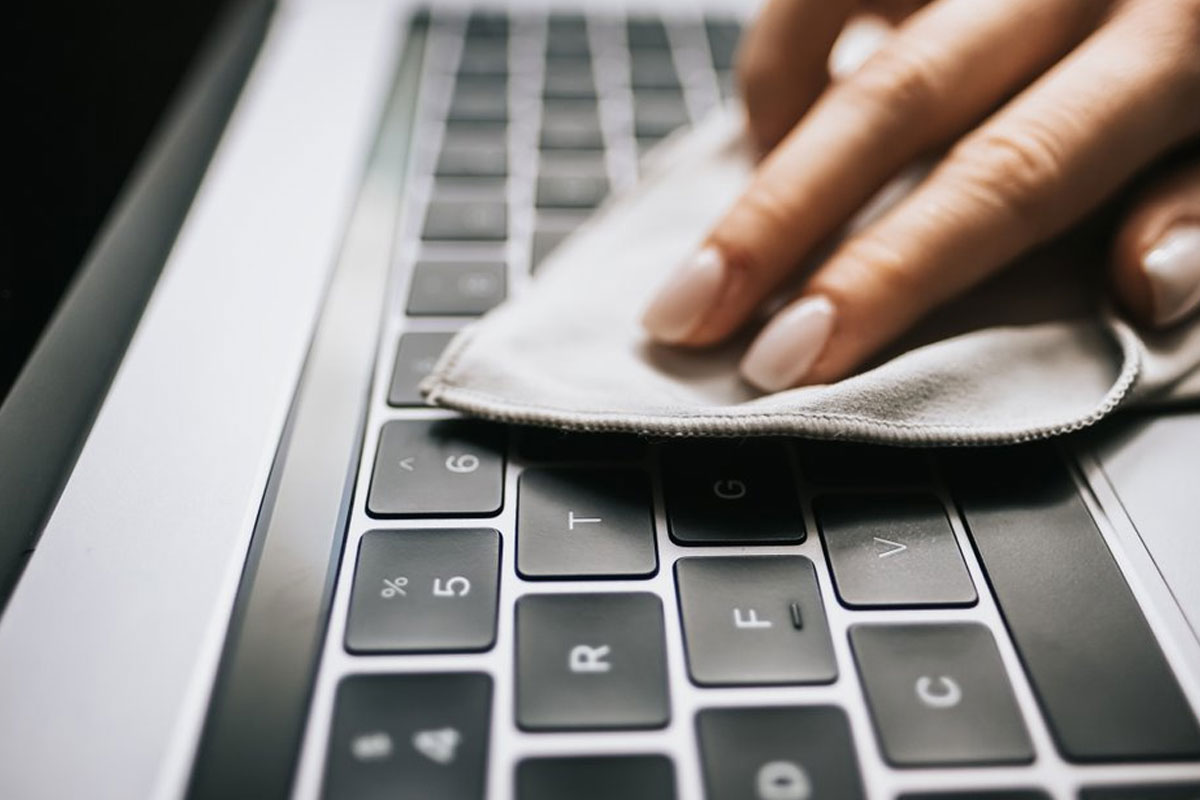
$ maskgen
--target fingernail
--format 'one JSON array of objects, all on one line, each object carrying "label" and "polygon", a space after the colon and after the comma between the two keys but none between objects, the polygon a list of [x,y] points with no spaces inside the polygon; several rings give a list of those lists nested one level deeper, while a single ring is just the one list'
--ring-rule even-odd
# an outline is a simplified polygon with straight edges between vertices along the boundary
[{"label": "fingernail", "polygon": [[766,392],[775,392],[794,386],[803,378],[824,349],[832,331],[835,317],[835,308],[828,298],[822,295],[814,295],[800,300],[777,314],[756,339],[741,363],[741,374],[750,383]]},{"label": "fingernail", "polygon": [[1170,229],[1144,257],[1142,263],[1151,287],[1155,323],[1159,325],[1170,325],[1180,320],[1200,304],[1200,225],[1186,225]]},{"label": "fingernail", "polygon": [[725,262],[717,248],[707,247],[690,256],[676,271],[644,312],[642,325],[657,340],[669,343],[681,341],[695,328],[716,301],[725,279]]}]

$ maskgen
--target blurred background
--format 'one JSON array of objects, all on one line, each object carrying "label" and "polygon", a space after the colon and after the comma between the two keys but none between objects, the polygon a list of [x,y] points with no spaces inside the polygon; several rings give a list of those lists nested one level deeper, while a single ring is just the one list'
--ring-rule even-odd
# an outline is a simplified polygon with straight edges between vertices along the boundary
[{"label": "blurred background", "polygon": [[219,0],[125,0],[119,3],[53,3],[21,0],[6,4],[0,39],[7,153],[0,230],[0,402],[5,397],[42,328],[107,214],[169,101],[225,4]]}]

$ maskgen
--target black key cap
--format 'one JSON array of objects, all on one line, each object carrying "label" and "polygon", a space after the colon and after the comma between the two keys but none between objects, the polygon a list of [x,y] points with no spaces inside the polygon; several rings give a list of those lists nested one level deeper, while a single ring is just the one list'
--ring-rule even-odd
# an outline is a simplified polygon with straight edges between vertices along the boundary
[{"label": "black key cap", "polygon": [[507,96],[503,90],[465,89],[461,88],[455,92],[447,113],[447,119],[454,122],[471,122],[502,123],[508,120]]},{"label": "black key cap", "polygon": [[969,790],[945,792],[917,793],[907,793],[900,796],[897,800],[1052,800],[1047,794],[1039,790],[1027,789],[1015,789],[1013,790]]},{"label": "black key cap", "polygon": [[670,759],[659,755],[639,756],[598,756],[535,758],[522,760],[516,768],[516,800],[615,800],[672,800],[676,797],[674,769]]},{"label": "black key cap", "polygon": [[493,262],[468,263],[462,262],[420,262],[415,265],[406,312],[413,316],[445,315],[454,316],[476,316],[484,313],[504,300],[506,295],[505,264]]},{"label": "black key cap", "polygon": [[416,406],[425,405],[418,389],[418,385],[432,370],[438,358],[455,334],[446,332],[415,332],[403,334],[400,338],[388,394],[388,404],[394,406]]},{"label": "black key cap", "polygon": [[575,225],[563,226],[558,225],[550,226],[539,222],[534,231],[531,246],[531,270],[536,270],[547,256],[568,236],[574,231]]},{"label": "black key cap", "polygon": [[920,607],[973,605],[977,598],[944,507],[934,495],[854,494],[821,496],[814,505],[818,526],[825,544],[839,597],[848,607]]},{"label": "black key cap", "polygon": [[1050,446],[1032,446],[998,451],[971,453],[947,460],[944,472],[957,489],[957,498],[999,606],[1061,752],[1069,759],[1079,761],[1192,758],[1200,757],[1200,729],[1154,636],[1059,457]]},{"label": "black key cap", "polygon": [[636,136],[664,136],[689,123],[690,119],[681,95],[673,92],[638,92],[634,98],[634,131]]},{"label": "black key cap", "polygon": [[518,448],[522,456],[533,461],[560,462],[592,462],[641,460],[645,454],[646,444],[645,439],[629,434],[579,433],[549,428],[528,427],[521,430]]},{"label": "black key cap", "polygon": [[1080,800],[1195,800],[1200,797],[1200,781],[1186,784],[1147,784],[1110,787],[1098,787],[1084,788],[1080,793]]},{"label": "black key cap", "polygon": [[568,174],[544,174],[538,176],[536,192],[536,205],[540,208],[591,209],[599,205],[609,191],[608,179],[604,175]]},{"label": "black key cap", "polygon": [[394,800],[482,800],[485,793],[492,684],[489,676],[477,673],[444,673],[396,675],[357,675],[343,679],[338,687],[322,793],[323,797],[339,800],[387,798]]},{"label": "black key cap", "polygon": [[797,453],[802,474],[808,482],[825,487],[888,488],[930,485],[933,481],[924,450],[858,444],[854,443],[806,441],[797,443]]},{"label": "black key cap", "polygon": [[696,717],[706,800],[807,800],[812,797],[851,800],[865,797],[848,722],[841,708],[826,706],[801,707],[716,708],[702,710]]},{"label": "black key cap", "polygon": [[581,99],[595,102],[596,92],[594,77],[586,62],[566,63],[546,73],[543,89],[543,96],[549,99]]},{"label": "black key cap", "polygon": [[496,141],[481,141],[471,144],[452,143],[444,145],[438,159],[436,174],[440,177],[479,178],[504,178],[508,170],[506,141],[501,139]]},{"label": "black key cap", "polygon": [[663,477],[670,536],[680,544],[754,544],[803,542],[805,536],[797,489],[785,446],[775,440],[679,441],[663,447]]},{"label": "black key cap", "polygon": [[476,147],[482,145],[492,147],[507,147],[507,123],[459,121],[450,121],[446,123],[442,148],[463,148]]},{"label": "black key cap", "polygon": [[651,490],[648,474],[638,470],[610,469],[526,469],[519,480],[516,559],[518,572],[526,578],[579,577],[641,577],[653,575],[657,570]]},{"label": "black key cap", "polygon": [[667,685],[662,605],[656,595],[645,593],[524,595],[516,603],[517,724],[525,730],[565,730],[662,728],[669,722],[670,712]]},{"label": "black key cap", "polygon": [[509,22],[507,17],[500,13],[494,13],[475,11],[469,17],[466,25],[465,36],[470,39],[493,39],[507,37],[509,30]]},{"label": "black key cap", "polygon": [[549,14],[547,21],[548,35],[552,36],[563,34],[578,34],[586,31],[586,18],[582,13],[567,11],[554,11]]},{"label": "black key cap", "polygon": [[701,685],[758,685],[831,682],[837,678],[837,667],[813,564],[801,556],[734,557],[680,558],[675,565],[680,609],[683,620],[689,670],[692,680]]},{"label": "black key cap", "polygon": [[546,54],[549,61],[564,60],[577,60],[585,62],[590,58],[590,45],[586,31],[573,32],[550,31],[546,43]]},{"label": "black key cap", "polygon": [[728,100],[735,97],[739,94],[738,86],[735,73],[731,70],[717,72],[717,84],[719,94],[722,100]]},{"label": "black key cap", "polygon": [[347,650],[359,653],[456,652],[488,650],[494,644],[500,550],[500,536],[494,529],[431,529],[395,531],[370,531],[361,538],[346,637]]},{"label": "black key cap", "polygon": [[714,66],[718,71],[733,70],[736,52],[741,33],[741,27],[736,21],[711,18],[705,24]]},{"label": "black key cap", "polygon": [[458,240],[501,241],[507,238],[507,209],[502,201],[458,201],[442,200],[429,203],[423,235],[426,240]]},{"label": "black key cap", "polygon": [[662,22],[656,19],[648,18],[631,18],[627,23],[627,42],[629,47],[634,50],[651,49],[660,49],[665,50],[669,48],[669,42],[666,30]]},{"label": "black key cap", "polygon": [[508,51],[506,43],[501,41],[493,42],[484,42],[476,40],[466,43],[460,59],[459,74],[466,76],[504,76],[508,70]]},{"label": "black key cap", "polygon": [[985,626],[973,623],[946,624],[856,625],[850,629],[850,640],[883,752],[890,763],[897,766],[969,765],[1029,763],[1035,755],[993,638]]},{"label": "black key cap", "polygon": [[630,65],[630,78],[631,86],[635,89],[672,89],[678,92],[680,88],[680,81],[673,60],[668,52],[659,53],[655,52],[634,52]]},{"label": "black key cap", "polygon": [[599,149],[605,145],[598,119],[594,114],[556,113],[543,115],[539,145],[545,149]]},{"label": "black key cap", "polygon": [[368,498],[368,510],[373,516],[388,517],[487,516],[499,512],[502,506],[505,430],[501,427],[472,420],[447,419],[434,421],[392,421],[383,426]]}]

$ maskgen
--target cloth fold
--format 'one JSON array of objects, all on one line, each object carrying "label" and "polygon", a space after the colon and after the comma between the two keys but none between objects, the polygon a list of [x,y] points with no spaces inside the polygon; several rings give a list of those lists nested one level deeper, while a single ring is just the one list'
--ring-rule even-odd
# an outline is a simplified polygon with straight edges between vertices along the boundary
[{"label": "cloth fold", "polygon": [[[637,432],[657,436],[788,434],[816,438],[913,445],[1005,444],[1052,436],[1089,426],[1124,406],[1200,398],[1200,325],[1193,321],[1158,334],[1136,330],[1105,305],[1095,265],[1069,245],[1043,250],[928,317],[891,352],[860,373],[835,384],[805,387],[762,396],[738,377],[737,364],[749,338],[704,351],[684,351],[650,344],[638,323],[642,311],[669,271],[687,255],[743,188],[754,168],[739,111],[725,108],[685,135],[674,138],[646,157],[640,183],[609,202],[545,261],[530,287],[457,335],[421,387],[429,402],[491,419],[580,430]],[[848,229],[853,230],[904,193],[902,182],[887,189]]]}]

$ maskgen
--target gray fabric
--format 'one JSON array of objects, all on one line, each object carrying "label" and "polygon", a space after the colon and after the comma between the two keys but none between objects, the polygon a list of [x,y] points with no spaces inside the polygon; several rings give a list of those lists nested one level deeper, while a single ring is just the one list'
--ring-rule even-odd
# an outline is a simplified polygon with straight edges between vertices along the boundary
[{"label": "gray fabric", "polygon": [[422,388],[430,402],[492,419],[586,430],[623,430],[658,435],[784,434],[902,444],[1000,444],[1050,436],[1086,427],[1125,405],[1186,399],[1200,394],[1200,325],[1190,322],[1167,333],[1149,335],[1135,330],[1104,306],[1094,259],[1065,258],[1064,249],[1043,251],[925,320],[892,355],[848,380],[761,396],[739,379],[736,365],[748,339],[702,353],[681,351],[648,344],[638,322],[642,310],[666,276],[733,200],[753,169],[738,113],[727,110],[649,155],[641,183],[609,204],[551,255],[527,290],[463,331],[451,344]]}]

